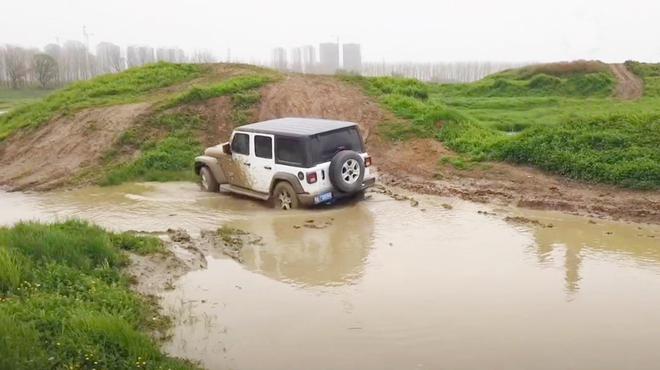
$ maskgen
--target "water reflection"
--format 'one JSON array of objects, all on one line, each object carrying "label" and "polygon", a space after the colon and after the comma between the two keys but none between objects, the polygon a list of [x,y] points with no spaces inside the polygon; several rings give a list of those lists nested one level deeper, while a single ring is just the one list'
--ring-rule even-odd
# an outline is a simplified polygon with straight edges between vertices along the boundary
[{"label": "water reflection", "polygon": [[[660,241],[654,227],[644,225],[634,226],[629,224],[601,221],[596,222],[567,215],[542,219],[545,224],[553,224],[551,228],[539,226],[535,227],[533,232],[536,243],[532,250],[540,264],[549,266],[560,265],[564,271],[564,286],[569,298],[574,297],[579,290],[583,277],[582,271],[585,260],[597,262],[612,261],[622,264],[632,263],[641,267],[650,266],[657,269],[660,264]],[[563,261],[554,261],[558,257]]]},{"label": "water reflection", "polygon": [[366,258],[373,243],[374,220],[370,211],[362,204],[350,204],[340,208],[314,213],[307,212],[292,214],[279,214],[268,217],[257,217],[233,223],[235,227],[251,231],[263,238],[263,243],[256,245],[248,245],[243,248],[241,255],[247,268],[277,280],[295,284],[317,286],[342,285],[351,283],[362,275]]}]

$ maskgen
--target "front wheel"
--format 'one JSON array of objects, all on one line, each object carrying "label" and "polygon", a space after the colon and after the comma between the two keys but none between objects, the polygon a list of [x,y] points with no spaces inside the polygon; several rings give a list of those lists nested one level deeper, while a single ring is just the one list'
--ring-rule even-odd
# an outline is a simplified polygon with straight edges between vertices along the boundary
[{"label": "front wheel", "polygon": [[272,198],[274,202],[275,207],[283,210],[287,210],[297,208],[299,207],[299,200],[297,195],[292,186],[288,182],[282,181],[277,184],[274,189]]},{"label": "front wheel", "polygon": [[208,167],[202,167],[200,170],[200,185],[202,190],[206,192],[219,192],[219,185],[215,178],[211,172]]}]

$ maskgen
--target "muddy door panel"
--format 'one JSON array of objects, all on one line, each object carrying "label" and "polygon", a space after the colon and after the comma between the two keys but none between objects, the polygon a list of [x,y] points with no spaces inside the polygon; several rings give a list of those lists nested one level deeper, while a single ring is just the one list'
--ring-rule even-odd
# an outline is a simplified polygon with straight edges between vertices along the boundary
[{"label": "muddy door panel", "polygon": [[232,136],[231,146],[232,152],[231,156],[228,156],[228,160],[225,161],[220,165],[227,175],[229,184],[249,189],[252,188],[250,179],[251,165],[250,161],[251,143],[250,134],[237,132]]},{"label": "muddy door panel", "polygon": [[270,186],[274,172],[274,166],[273,135],[259,134],[253,134],[253,149],[250,158],[252,182],[253,190],[264,193],[268,193],[270,190]]}]

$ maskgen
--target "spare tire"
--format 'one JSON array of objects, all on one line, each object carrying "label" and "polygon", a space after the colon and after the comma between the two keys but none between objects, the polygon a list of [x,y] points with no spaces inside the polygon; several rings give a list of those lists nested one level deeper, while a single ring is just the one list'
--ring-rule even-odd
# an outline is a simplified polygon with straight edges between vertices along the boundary
[{"label": "spare tire", "polygon": [[365,170],[363,159],[357,152],[349,150],[340,151],[332,158],[329,169],[329,174],[330,180],[334,187],[343,192],[348,193],[356,192],[360,190],[364,176]]}]

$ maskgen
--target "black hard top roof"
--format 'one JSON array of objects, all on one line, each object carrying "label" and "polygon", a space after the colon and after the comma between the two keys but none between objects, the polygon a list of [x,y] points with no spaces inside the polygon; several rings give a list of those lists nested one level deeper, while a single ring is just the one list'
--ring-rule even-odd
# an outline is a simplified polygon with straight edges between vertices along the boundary
[{"label": "black hard top roof", "polygon": [[333,120],[309,118],[304,118],[288,117],[286,118],[274,119],[250,124],[238,127],[234,130],[245,132],[263,133],[276,135],[297,136],[309,136],[317,134],[336,130],[349,127],[358,126],[352,122]]}]

